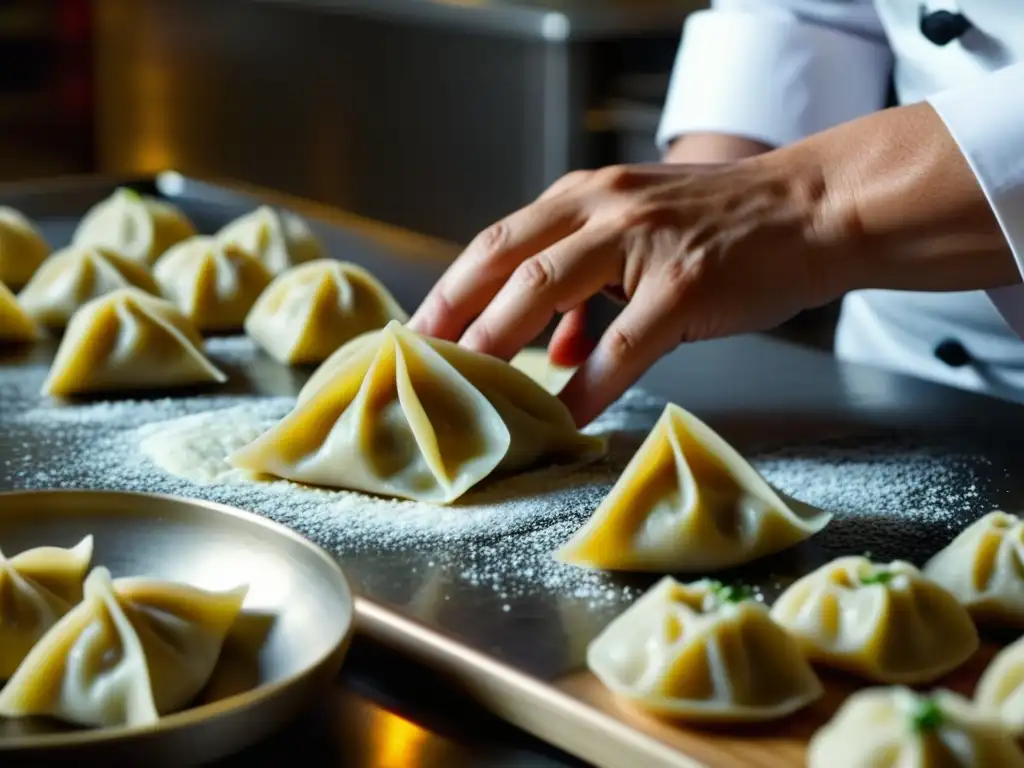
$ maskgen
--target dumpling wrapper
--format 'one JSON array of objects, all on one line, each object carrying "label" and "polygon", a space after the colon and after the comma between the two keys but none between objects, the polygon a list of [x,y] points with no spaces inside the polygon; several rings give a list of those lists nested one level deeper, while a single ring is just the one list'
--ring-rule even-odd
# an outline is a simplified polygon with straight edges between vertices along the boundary
[{"label": "dumpling wrapper", "polygon": [[675,404],[669,404],[612,489],[585,525],[555,554],[559,560],[573,565],[611,570],[668,572],[705,572],[738,566],[791,547],[825,528],[832,515],[793,499],[782,497],[741,455],[707,425]]},{"label": "dumpling wrapper", "polygon": [[525,375],[496,358],[468,351],[452,343],[421,336],[392,320],[385,328],[351,340],[320,366],[300,393],[296,407],[274,428],[227,458],[233,467],[311,484],[442,504],[452,503],[487,476],[521,471],[545,462],[560,463],[591,459],[604,452],[604,440],[579,434],[567,408]]},{"label": "dumpling wrapper", "polygon": [[997,714],[1013,731],[1019,737],[1024,736],[1024,637],[1003,649],[995,656],[983,673],[978,683],[975,694],[975,700],[979,707]]},{"label": "dumpling wrapper", "polygon": [[924,697],[906,687],[864,689],[851,695],[828,723],[817,731],[810,740],[807,756],[807,768],[1024,768],[1024,755],[1005,726],[958,695],[942,689]]},{"label": "dumpling wrapper", "polygon": [[33,548],[9,558],[0,551],[0,680],[9,679],[39,639],[82,599],[84,579],[92,558],[93,550],[93,536],[88,536],[71,549],[50,546]]},{"label": "dumpling wrapper", "polygon": [[85,304],[73,317],[62,340],[42,390],[43,395],[58,396],[120,390],[158,389],[212,382],[223,383],[228,378],[202,353],[202,338],[191,323],[169,302],[133,288],[115,291]]},{"label": "dumpling wrapper", "polygon": [[329,259],[319,259],[289,269],[275,278],[259,297],[245,321],[245,332],[276,360],[284,364],[308,364],[321,362],[350,340],[367,332],[381,328],[394,318],[405,323],[408,316],[382,283],[360,266]]},{"label": "dumpling wrapper", "polygon": [[1017,517],[1001,511],[994,511],[978,520],[963,531],[945,548],[935,555],[924,567],[924,574],[954,594],[978,623],[1024,628],[1024,522]]},{"label": "dumpling wrapper", "polygon": [[751,599],[735,599],[736,591],[707,580],[685,585],[666,576],[611,623],[587,648],[587,665],[607,688],[653,714],[695,721],[762,721],[784,717],[810,704],[823,694],[823,686],[791,636],[772,621],[765,606]]},{"label": "dumpling wrapper", "polygon": [[174,204],[124,188],[119,188],[107,198],[89,209],[75,230],[72,242],[76,245],[97,245],[115,250],[130,260],[148,267],[172,246],[197,234],[196,230],[186,216]]},{"label": "dumpling wrapper", "polygon": [[172,301],[187,318],[201,331],[233,331],[242,329],[246,316],[261,293],[271,281],[271,274],[257,258],[235,246],[219,244],[213,237],[196,236],[173,246],[157,261],[153,273],[165,297]]},{"label": "dumpling wrapper", "polygon": [[897,560],[882,567],[861,556],[838,558],[793,583],[777,600],[771,609],[772,618],[797,638],[808,658],[883,683],[915,684],[931,682],[966,662],[980,646],[979,634],[969,614],[953,595],[927,578],[912,564]]},{"label": "dumpling wrapper", "polygon": [[293,213],[268,206],[262,206],[226,225],[215,235],[220,243],[236,245],[257,257],[275,276],[296,265],[324,258],[324,249],[303,218]]},{"label": "dumpling wrapper", "polygon": [[89,301],[119,289],[134,287],[155,295],[159,295],[159,288],[146,268],[105,247],[89,246],[71,246],[55,253],[45,261],[18,296],[19,302],[28,314],[42,325],[57,330],[64,330],[74,313]]},{"label": "dumpling wrapper", "polygon": [[0,281],[13,290],[17,290],[24,286],[51,252],[51,248],[43,236],[30,220],[18,211],[10,207],[0,206]]},{"label": "dumpling wrapper", "polygon": [[155,723],[159,717],[184,709],[204,687],[215,669],[225,637],[242,609],[248,586],[220,594],[177,583],[141,578],[112,579],[108,569],[98,566],[86,577],[83,601],[59,621],[35,646],[0,693],[0,716],[12,717],[47,715],[69,723],[87,726],[140,726]]},{"label": "dumpling wrapper", "polygon": [[4,284],[0,281],[0,343],[9,343],[14,344],[31,342],[40,339],[43,335],[41,329],[35,321],[21,306],[16,297]]},{"label": "dumpling wrapper", "polygon": [[509,361],[512,366],[525,373],[551,393],[558,394],[570,380],[577,369],[573,367],[560,366],[552,362],[546,349],[525,348]]}]

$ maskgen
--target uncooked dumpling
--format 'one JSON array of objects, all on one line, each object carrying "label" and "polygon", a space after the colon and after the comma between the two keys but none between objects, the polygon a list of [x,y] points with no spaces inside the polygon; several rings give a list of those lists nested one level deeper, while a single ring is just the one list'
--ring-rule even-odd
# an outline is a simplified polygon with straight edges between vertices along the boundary
[{"label": "uncooked dumpling", "polygon": [[525,348],[509,361],[512,366],[525,373],[551,393],[558,394],[565,386],[575,373],[576,368],[557,365],[552,362],[546,349]]},{"label": "uncooked dumpling", "polygon": [[1005,726],[961,697],[949,691],[940,690],[926,696],[902,687],[864,689],[851,695],[827,724],[816,732],[810,741],[807,758],[807,768],[1024,768],[1024,755]]},{"label": "uncooked dumpling", "polygon": [[564,562],[587,567],[614,570],[670,572],[705,572],[741,565],[792,546],[824,528],[831,515],[793,499],[785,498],[770,486],[745,459],[709,427],[677,405],[670,404],[599,508],[556,556]]},{"label": "uncooked dumpling", "polygon": [[254,211],[229,223],[217,233],[217,239],[223,243],[235,244],[259,258],[272,273],[277,275],[298,264],[323,258],[326,254],[304,219],[295,214],[263,205]]},{"label": "uncooked dumpling", "polygon": [[792,584],[774,603],[771,616],[798,639],[809,659],[826,664],[884,683],[916,684],[933,681],[964,663],[979,648],[979,637],[972,619],[952,594],[928,579],[914,565],[899,561],[880,566],[863,557],[838,558]]},{"label": "uncooked dumpling", "polygon": [[17,298],[23,307],[39,324],[58,330],[65,328],[73,314],[87,302],[115,290],[134,286],[152,294],[159,294],[159,289],[146,268],[108,248],[93,246],[71,246],[54,254],[46,260]]},{"label": "uncooked dumpling", "polygon": [[140,264],[151,266],[170,247],[196,234],[194,227],[184,214],[174,205],[150,196],[145,196],[126,188],[121,188],[93,207],[85,215],[72,237],[75,245],[97,245],[107,247]]},{"label": "uncooked dumpling", "polygon": [[573,462],[601,454],[604,441],[579,434],[566,407],[526,376],[499,359],[466,350],[453,343],[426,338],[393,321],[383,328],[352,340],[321,365],[299,395],[296,408],[271,430],[227,459],[233,466],[300,482],[443,504],[451,503],[489,475],[519,472],[543,463]]},{"label": "uncooked dumpling", "polygon": [[46,546],[31,549],[9,558],[0,552],[0,680],[8,679],[40,638],[83,597],[83,582],[92,557],[93,547],[93,536],[88,536],[71,549]]},{"label": "uncooked dumpling", "polygon": [[384,327],[392,318],[406,322],[407,315],[384,286],[366,270],[356,265],[329,259],[320,259],[291,268],[276,278],[257,300],[245,322],[246,333],[274,358],[283,364],[308,364],[321,362],[348,341],[366,332]]},{"label": "uncooked dumpling", "polygon": [[1003,511],[995,511],[983,517],[962,531],[950,544],[931,559],[924,567],[924,574],[952,592],[979,623],[1024,628],[1024,521]]},{"label": "uncooked dumpling", "polygon": [[13,344],[29,342],[39,339],[42,335],[41,330],[36,323],[20,305],[16,296],[0,281],[0,344],[9,343]]},{"label": "uncooked dumpling", "polygon": [[982,675],[977,686],[975,697],[977,705],[997,715],[1019,736],[1024,736],[1024,637],[999,652],[991,662]]},{"label": "uncooked dumpling", "polygon": [[699,721],[751,721],[781,718],[820,698],[824,689],[793,638],[770,619],[767,609],[740,589],[705,580],[685,586],[666,576],[616,619],[588,646],[587,666],[610,690],[652,713]]},{"label": "uncooked dumpling", "polygon": [[0,693],[0,716],[17,717],[44,715],[75,724],[87,726],[140,726],[155,723],[159,717],[184,709],[207,683],[217,663],[225,637],[239,614],[248,589],[243,587],[224,593],[210,592],[182,584],[143,578],[112,579],[107,569],[98,566],[86,578],[84,600],[48,631],[33,649]]},{"label": "uncooked dumpling", "polygon": [[64,396],[89,392],[156,388],[160,389],[209,382],[225,382],[227,377],[210,362],[201,351],[202,339],[192,324],[169,302],[135,289],[121,289],[87,303],[72,318],[43,387],[43,395]]},{"label": "uncooked dumpling", "polygon": [[36,270],[50,253],[50,247],[36,227],[22,214],[13,208],[0,206],[0,281],[13,290],[18,290],[28,282]]},{"label": "uncooked dumpling", "polygon": [[219,244],[213,237],[197,236],[172,247],[158,261],[154,268],[154,275],[165,297],[171,300],[200,331],[233,331],[241,329],[247,315],[257,298],[270,282],[271,274],[257,258],[235,246]]}]

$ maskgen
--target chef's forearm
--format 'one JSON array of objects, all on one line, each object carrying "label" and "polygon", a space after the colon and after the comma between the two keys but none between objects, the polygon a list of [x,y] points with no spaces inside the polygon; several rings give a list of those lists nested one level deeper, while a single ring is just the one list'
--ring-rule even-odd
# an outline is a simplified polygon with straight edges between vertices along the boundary
[{"label": "chef's forearm", "polygon": [[682,136],[674,141],[665,155],[664,161],[668,163],[681,164],[712,164],[733,162],[767,152],[771,149],[769,145],[749,139],[732,135],[709,133],[695,133]]}]

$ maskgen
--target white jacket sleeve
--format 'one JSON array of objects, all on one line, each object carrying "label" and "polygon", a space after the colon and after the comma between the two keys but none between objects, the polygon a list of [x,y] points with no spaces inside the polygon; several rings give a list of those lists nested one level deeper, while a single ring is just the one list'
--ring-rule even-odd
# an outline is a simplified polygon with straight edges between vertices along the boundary
[{"label": "white jacket sleeve", "polygon": [[696,12],[687,19],[656,140],[663,151],[676,138],[685,133],[706,132],[736,135],[778,147],[884,107],[893,59],[871,0],[715,0],[709,10]]}]

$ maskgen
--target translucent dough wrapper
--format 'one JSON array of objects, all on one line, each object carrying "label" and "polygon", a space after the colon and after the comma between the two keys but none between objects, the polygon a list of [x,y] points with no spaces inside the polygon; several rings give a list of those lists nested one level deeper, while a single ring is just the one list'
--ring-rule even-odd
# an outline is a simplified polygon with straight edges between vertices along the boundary
[{"label": "translucent dough wrapper", "polygon": [[217,233],[216,237],[222,243],[236,245],[257,257],[275,276],[296,265],[323,258],[325,254],[323,248],[303,218],[290,212],[266,206],[261,206],[255,210],[229,223]]},{"label": "translucent dough wrapper", "polygon": [[991,662],[980,678],[975,695],[976,702],[981,707],[999,716],[1014,732],[1019,737],[1024,736],[1024,638],[1021,638],[999,652]]},{"label": "translucent dough wrapper", "polygon": [[18,290],[28,282],[36,270],[50,254],[50,246],[39,231],[28,218],[13,208],[0,206],[0,281],[13,290]]},{"label": "translucent dough wrapper", "polygon": [[40,339],[43,335],[41,329],[35,321],[21,306],[16,297],[4,284],[0,281],[0,344],[14,344],[31,342]]}]

